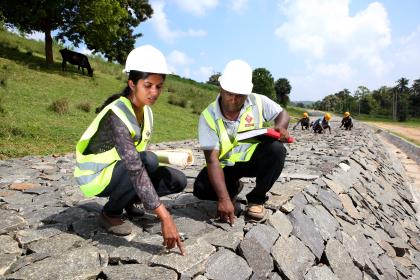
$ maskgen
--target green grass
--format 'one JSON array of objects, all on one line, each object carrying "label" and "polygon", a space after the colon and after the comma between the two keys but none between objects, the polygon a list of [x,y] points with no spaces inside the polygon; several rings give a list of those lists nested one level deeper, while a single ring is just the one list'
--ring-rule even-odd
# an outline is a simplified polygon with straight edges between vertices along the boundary
[{"label": "green grass", "polygon": [[[94,69],[94,79],[77,71],[77,67],[69,65],[66,72],[61,72],[61,57],[58,52],[60,46],[54,45],[54,66],[47,68],[45,64],[43,43],[25,39],[0,29],[0,159],[6,158],[35,155],[60,154],[73,151],[76,143],[86,128],[96,115],[93,111],[109,96],[122,90],[126,82],[126,77],[122,73],[122,66],[106,62],[98,58],[89,58]],[[154,133],[151,139],[153,143],[197,138],[198,115],[194,110],[196,106],[201,111],[213,100],[217,93],[217,88],[175,76],[168,76],[165,84],[165,88],[157,102],[153,107],[155,122]],[[181,96],[189,101],[189,106],[184,108],[168,103],[169,96]],[[57,108],[60,103],[68,106],[68,110]],[[51,106],[56,101],[55,107]],[[172,92],[168,92],[169,87]]]},{"label": "green grass", "polygon": [[374,116],[366,115],[360,114],[362,115],[355,116],[354,118],[360,121],[369,122],[380,122],[393,124],[398,125],[404,127],[411,127],[415,128],[420,127],[420,119],[418,118],[413,118],[408,120],[404,122],[395,121],[391,118],[393,117],[381,116]]},{"label": "green grass", "polygon": [[[55,43],[53,47],[54,59],[54,65],[46,68],[44,53],[44,42],[26,39],[6,31],[0,28],[0,159],[30,155],[37,155],[60,154],[74,151],[75,145],[84,131],[96,115],[94,110],[110,95],[121,91],[125,86],[127,77],[123,74],[121,65],[106,62],[99,57],[89,57],[89,61],[94,69],[94,78],[81,74],[74,65],[68,65],[66,73],[61,70],[61,57],[59,53],[60,46]],[[218,88],[212,85],[200,83],[174,75],[168,75],[165,83],[165,87],[159,99],[153,107],[155,123],[152,143],[190,139],[196,139],[199,114],[214,100],[218,92]],[[290,116],[299,118],[305,110],[301,108],[287,107]]]}]

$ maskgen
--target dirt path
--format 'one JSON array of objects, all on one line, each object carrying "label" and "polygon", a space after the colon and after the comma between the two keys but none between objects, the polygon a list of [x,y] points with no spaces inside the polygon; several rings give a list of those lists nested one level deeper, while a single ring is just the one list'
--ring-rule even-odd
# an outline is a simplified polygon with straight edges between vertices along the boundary
[{"label": "dirt path", "polygon": [[399,159],[403,166],[410,181],[412,188],[410,190],[414,198],[415,204],[417,211],[417,217],[420,221],[420,165],[419,165],[407,155],[407,154],[391,143],[384,137],[378,134],[378,136],[384,145],[388,150],[392,154]]},{"label": "dirt path", "polygon": [[368,124],[382,129],[387,130],[396,134],[418,145],[420,145],[420,128],[410,127],[403,126],[394,124],[379,122],[365,122]]}]

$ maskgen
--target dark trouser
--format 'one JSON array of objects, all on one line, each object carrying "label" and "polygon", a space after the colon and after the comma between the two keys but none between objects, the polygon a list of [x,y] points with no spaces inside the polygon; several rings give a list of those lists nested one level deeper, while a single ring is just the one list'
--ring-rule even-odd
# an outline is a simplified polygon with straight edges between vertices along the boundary
[{"label": "dark trouser", "polygon": [[352,128],[353,127],[353,123],[349,122],[345,122],[344,124],[344,128],[347,130]]},{"label": "dark trouser", "polygon": [[[223,170],[227,189],[231,198],[238,194],[238,180],[243,177],[256,177],[256,185],[251,192],[246,195],[249,204],[250,203],[263,204],[266,200],[266,193],[270,190],[277,179],[280,175],[283,168],[287,151],[281,142],[275,141],[271,141],[267,142],[263,142],[258,145],[251,158],[248,162],[238,162],[233,166],[225,166]],[[218,200],[217,195],[212,186],[209,180],[207,167],[204,167],[198,175],[194,184],[194,189],[193,194],[198,198],[204,200]]]},{"label": "dark trouser", "polygon": [[[130,179],[128,171],[122,161],[118,161],[114,168],[111,181],[107,187],[97,196],[104,197],[109,197],[109,201],[104,206],[103,211],[110,215],[121,215],[125,207],[133,203],[141,202],[140,201]],[[186,186],[187,182],[185,174],[178,170],[167,166],[159,166],[158,159],[154,153],[145,151],[139,153],[142,161],[158,195],[158,196],[162,196],[183,191]]]}]

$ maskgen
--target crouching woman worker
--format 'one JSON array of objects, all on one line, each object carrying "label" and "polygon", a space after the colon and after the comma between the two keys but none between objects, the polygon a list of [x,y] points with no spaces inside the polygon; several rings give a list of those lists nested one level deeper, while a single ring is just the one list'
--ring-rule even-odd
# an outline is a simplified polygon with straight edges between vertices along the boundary
[{"label": "crouching woman worker", "polygon": [[153,210],[159,218],[161,222],[164,245],[168,249],[178,246],[184,255],[183,246],[177,229],[171,216],[165,207],[160,201],[159,196],[180,192],[184,189],[187,183],[186,176],[178,170],[168,167],[158,166],[157,157],[151,152],[145,150],[153,130],[153,116],[150,106],[154,104],[160,95],[168,69],[165,58],[160,51],[149,45],[145,45],[132,50],[127,57],[125,70],[128,74],[128,85],[121,93],[109,97],[101,107],[97,109],[99,113],[84,133],[76,146],[76,162],[75,176],[83,193],[88,196],[110,197],[98,219],[99,224],[112,234],[121,235],[130,235],[131,227],[121,218],[124,208],[127,216],[134,216],[144,214],[134,204],[142,202],[146,210]]}]

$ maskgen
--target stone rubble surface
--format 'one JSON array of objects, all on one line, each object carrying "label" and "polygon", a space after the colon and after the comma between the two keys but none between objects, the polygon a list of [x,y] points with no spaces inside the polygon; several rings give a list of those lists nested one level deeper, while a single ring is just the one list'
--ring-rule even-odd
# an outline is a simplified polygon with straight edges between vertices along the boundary
[{"label": "stone rubble surface", "polygon": [[[339,130],[337,122],[333,122],[332,134],[315,135],[309,131],[296,130],[291,133],[297,139],[295,143],[286,145],[288,152],[284,170],[269,193],[266,205],[270,214],[267,220],[260,224],[248,222],[241,213],[233,227],[215,220],[216,202],[198,200],[192,194],[193,182],[205,162],[196,140],[154,144],[149,149],[193,148],[195,164],[182,169],[187,176],[188,184],[184,192],[160,198],[172,214],[179,230],[185,238],[186,256],[181,256],[176,248],[168,252],[162,247],[160,222],[151,212],[140,218],[129,221],[134,229],[132,234],[126,237],[111,236],[98,226],[96,218],[105,202],[106,198],[87,198],[82,195],[73,177],[74,155],[54,156],[34,156],[0,161],[0,273],[0,279],[264,279],[420,279],[420,227],[408,181],[400,163],[388,153],[370,128],[358,123],[352,131]],[[255,184],[255,178],[242,178],[245,188],[238,197],[238,209],[245,209],[246,195]]]}]

